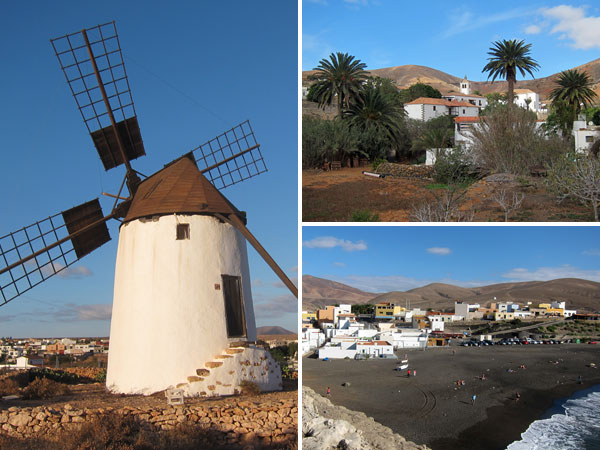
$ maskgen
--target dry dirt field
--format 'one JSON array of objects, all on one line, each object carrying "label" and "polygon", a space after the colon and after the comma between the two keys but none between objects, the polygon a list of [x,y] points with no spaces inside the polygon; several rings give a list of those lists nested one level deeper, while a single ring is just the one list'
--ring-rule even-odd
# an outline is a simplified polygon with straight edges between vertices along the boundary
[{"label": "dry dirt field", "polygon": [[[322,222],[349,221],[354,211],[365,210],[378,214],[380,222],[410,221],[410,213],[412,208],[425,201],[434,199],[432,190],[426,187],[434,183],[430,180],[411,178],[374,178],[363,175],[362,171],[369,168],[358,167],[326,172],[318,169],[302,170],[302,220],[307,222],[316,221]],[[513,191],[526,194],[521,208],[512,214],[510,221],[544,222],[583,221],[593,221],[590,208],[573,201],[565,201],[559,204],[543,187],[543,179],[537,178],[522,179],[505,183],[489,182],[485,178],[470,186],[464,198],[460,209],[466,212],[473,212],[475,222],[504,221],[504,212],[493,199],[494,192],[503,187],[509,192]]]}]

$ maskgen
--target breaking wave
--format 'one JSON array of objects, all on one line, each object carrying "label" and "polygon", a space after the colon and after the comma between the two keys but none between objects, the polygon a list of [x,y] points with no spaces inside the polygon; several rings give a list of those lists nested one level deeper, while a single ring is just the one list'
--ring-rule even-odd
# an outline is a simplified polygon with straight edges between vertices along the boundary
[{"label": "breaking wave", "polygon": [[516,441],[508,446],[506,450],[595,450],[600,449],[600,385],[589,389],[577,392],[574,396],[562,401],[550,410],[544,419],[534,421],[522,435],[520,441]]}]

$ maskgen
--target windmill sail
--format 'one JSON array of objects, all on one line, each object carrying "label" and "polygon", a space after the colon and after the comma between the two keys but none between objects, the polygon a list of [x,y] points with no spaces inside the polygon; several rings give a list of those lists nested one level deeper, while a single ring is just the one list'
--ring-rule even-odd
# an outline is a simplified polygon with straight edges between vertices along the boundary
[{"label": "windmill sail", "polygon": [[111,239],[105,222],[113,216],[104,217],[98,199],[90,201],[0,237],[0,307],[54,275],[58,274]]},{"label": "windmill sail", "polygon": [[248,120],[247,120],[194,149],[192,153],[200,170],[215,187],[219,190],[258,175],[267,171],[259,145],[256,140],[253,130]]},{"label": "windmill sail", "polygon": [[100,158],[106,170],[125,164],[130,173],[130,161],[146,154],[144,148],[115,24],[111,22],[50,40],[87,129],[91,136]]}]

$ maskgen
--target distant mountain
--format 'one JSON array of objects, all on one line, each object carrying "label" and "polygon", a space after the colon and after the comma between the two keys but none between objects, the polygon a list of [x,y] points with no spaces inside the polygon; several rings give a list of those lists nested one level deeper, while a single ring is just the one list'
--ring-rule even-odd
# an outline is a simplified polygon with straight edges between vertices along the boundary
[{"label": "distant mountain", "polygon": [[[416,65],[402,65],[393,67],[370,70],[371,75],[394,80],[399,88],[406,88],[413,84],[420,82],[430,85],[445,94],[459,91],[459,83],[463,79],[429,67]],[[539,94],[541,99],[547,99],[551,91],[556,87],[555,82],[559,73],[550,76],[531,80],[517,80],[516,88],[533,90]],[[485,79],[487,75],[482,73],[466,74],[471,84],[472,91],[478,90],[483,95],[493,92],[507,92],[507,81],[497,81],[493,83],[485,81],[474,81],[475,78]],[[574,68],[587,72],[592,79],[594,91],[600,96],[600,58]],[[303,80],[307,80],[315,71],[303,71]],[[482,60],[482,69],[486,61]],[[564,70],[570,69],[566,66]]]},{"label": "distant mountain", "polygon": [[376,296],[376,294],[368,293],[341,283],[308,275],[303,275],[302,280],[302,289],[303,309],[306,309],[305,305],[311,310],[322,308],[326,305],[343,302],[352,304],[361,303],[367,303]]},{"label": "distant mountain", "polygon": [[257,327],[257,335],[261,336],[270,335],[290,335],[297,334],[297,332],[290,331],[279,326],[265,326],[261,327]]},{"label": "distant mountain", "polygon": [[[378,295],[361,292],[366,295],[359,297],[354,296],[342,297],[344,290],[351,292],[357,289],[335,282],[306,275],[303,278],[303,309],[313,310],[336,303],[371,303],[388,302],[413,307],[430,308],[442,310],[453,310],[455,301],[463,301],[488,306],[495,298],[499,301],[512,301],[525,302],[530,301],[535,304],[543,302],[560,301],[567,301],[567,309],[575,309],[587,311],[595,311],[600,310],[600,283],[587,280],[569,278],[546,281],[537,281],[506,283],[497,284],[472,288],[466,288],[447,284],[435,283],[404,292],[400,291],[394,291]],[[338,289],[331,292],[335,294],[335,298],[328,298],[330,291],[322,289],[316,291],[313,284],[313,280],[319,280],[318,284],[323,287],[332,282]],[[305,292],[313,292],[313,297],[306,297]],[[323,294],[317,297],[314,292]]]}]

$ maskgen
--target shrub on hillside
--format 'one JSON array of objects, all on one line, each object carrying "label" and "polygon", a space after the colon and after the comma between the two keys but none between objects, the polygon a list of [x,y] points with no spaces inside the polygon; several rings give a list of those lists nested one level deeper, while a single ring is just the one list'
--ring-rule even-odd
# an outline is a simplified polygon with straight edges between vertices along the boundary
[{"label": "shrub on hillside", "polygon": [[22,397],[25,399],[46,399],[69,393],[68,387],[63,384],[54,381],[47,378],[37,378],[22,390]]}]

